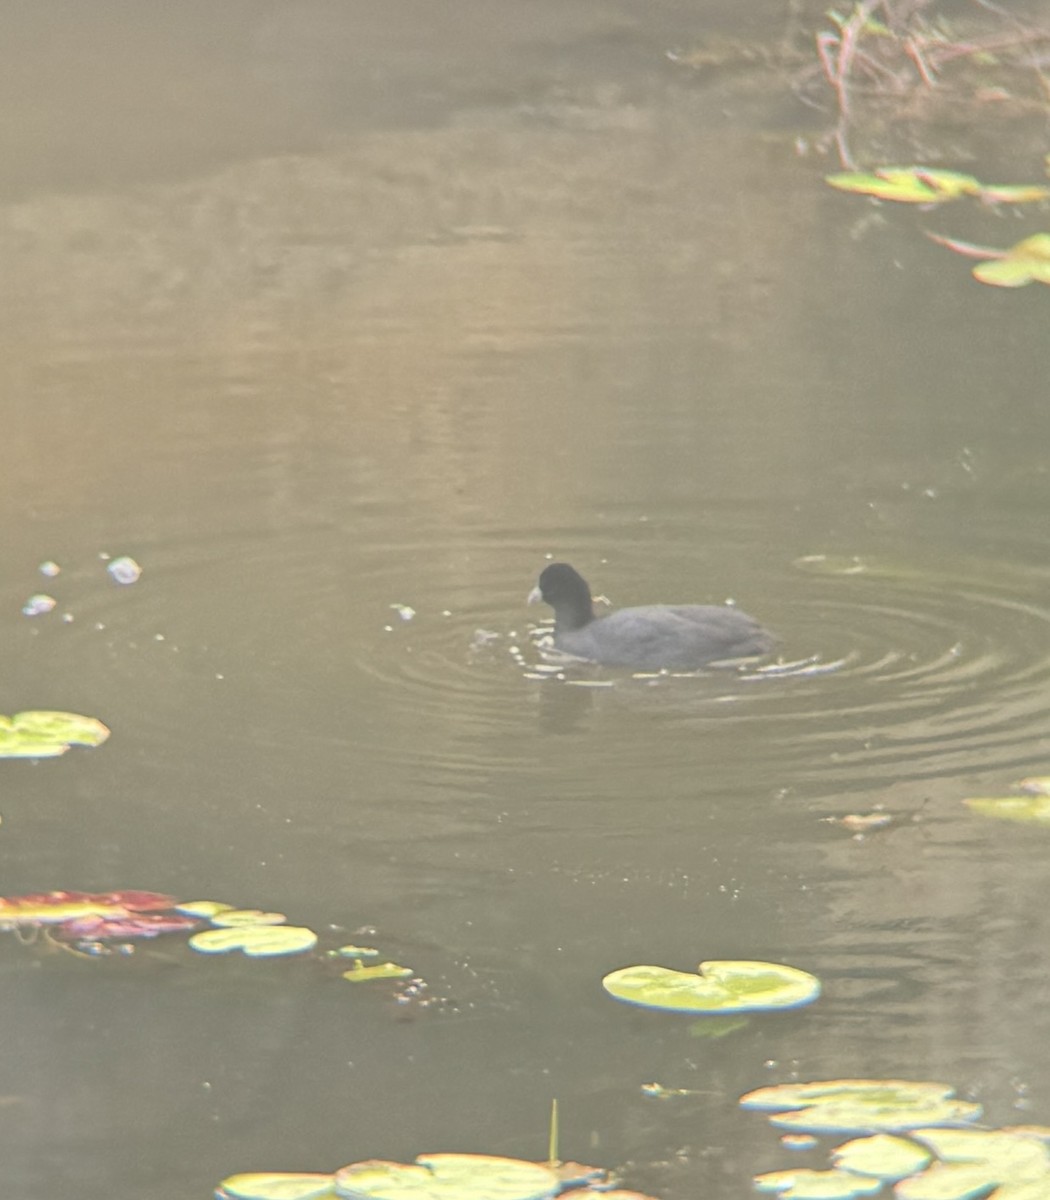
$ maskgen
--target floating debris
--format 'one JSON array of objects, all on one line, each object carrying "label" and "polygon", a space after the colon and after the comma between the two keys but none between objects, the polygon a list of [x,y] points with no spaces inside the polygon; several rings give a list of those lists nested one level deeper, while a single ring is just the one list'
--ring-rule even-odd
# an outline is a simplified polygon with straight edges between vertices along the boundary
[{"label": "floating debris", "polygon": [[401,620],[407,622],[412,620],[416,614],[416,610],[410,606],[402,604],[390,604],[389,607],[398,614]]}]

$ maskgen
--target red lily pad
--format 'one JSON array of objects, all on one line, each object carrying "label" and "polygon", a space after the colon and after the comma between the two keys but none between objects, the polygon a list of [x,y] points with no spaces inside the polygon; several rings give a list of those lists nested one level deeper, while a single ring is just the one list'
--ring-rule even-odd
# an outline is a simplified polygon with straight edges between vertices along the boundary
[{"label": "red lily pad", "polygon": [[91,940],[152,938],[165,933],[190,931],[198,927],[199,922],[191,918],[177,915],[153,914],[129,914],[124,916],[116,915],[89,915],[62,922],[57,931],[63,937],[79,940]]},{"label": "red lily pad", "polygon": [[15,923],[60,924],[70,920],[96,915],[124,916],[128,913],[169,909],[174,902],[174,897],[152,892],[136,891],[117,891],[102,893],[57,890],[45,893],[26,894],[10,897],[0,897],[0,925]]}]

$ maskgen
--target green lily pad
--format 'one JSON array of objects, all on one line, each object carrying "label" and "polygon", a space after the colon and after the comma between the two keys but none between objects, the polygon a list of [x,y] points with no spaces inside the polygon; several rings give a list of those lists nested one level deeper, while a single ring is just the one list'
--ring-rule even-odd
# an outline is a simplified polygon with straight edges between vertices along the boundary
[{"label": "green lily pad", "polygon": [[465,1154],[434,1154],[418,1156],[413,1165],[377,1160],[355,1163],[341,1169],[335,1173],[335,1188],[337,1195],[345,1200],[547,1200],[557,1194],[561,1187],[557,1174],[544,1165],[514,1159]]},{"label": "green lily pad", "polygon": [[834,1170],[820,1171],[804,1168],[766,1173],[755,1177],[754,1183],[757,1190],[765,1192],[775,1192],[784,1200],[847,1200],[876,1195],[883,1189],[882,1180],[852,1174],[846,1171]]},{"label": "green lily pad", "polygon": [[704,962],[699,965],[699,974],[686,973],[658,966],[640,965],[622,968],[603,977],[603,986],[609,994],[624,1002],[656,1009],[689,1013],[727,1013],[795,1008],[810,1003],[820,995],[820,982],[813,976],[796,968],[774,963],[724,960]]},{"label": "green lily pad", "polygon": [[1004,1130],[981,1131],[973,1130],[927,1129],[914,1132],[914,1136],[932,1150],[939,1160],[922,1173],[899,1183],[894,1191],[898,1200],[967,1200],[994,1195],[999,1200],[1042,1200],[1050,1195],[1050,1152],[1043,1137],[1026,1133]]},{"label": "green lily pad", "polygon": [[286,922],[287,918],[284,914],[257,910],[240,910],[231,908],[218,910],[211,917],[212,923],[216,926],[225,928],[241,927],[259,925],[280,925]]},{"label": "green lily pad", "polygon": [[310,950],[317,944],[317,935],[311,930],[303,927],[258,925],[207,930],[194,935],[189,940],[190,947],[202,953],[219,954],[240,950],[249,957],[264,957],[299,954]]},{"label": "green lily pad", "polygon": [[343,978],[353,982],[358,982],[382,979],[395,979],[412,977],[413,970],[390,962],[386,963],[367,966],[359,963],[342,974]]},{"label": "green lily pad", "polygon": [[1050,283],[1050,234],[1040,233],[1024,239],[991,261],[980,263],[972,269],[974,277],[987,284],[1004,287],[1020,287],[1032,282]]},{"label": "green lily pad", "polygon": [[871,1176],[883,1181],[896,1182],[925,1168],[931,1160],[931,1155],[913,1141],[888,1134],[877,1134],[872,1136],[852,1140],[841,1145],[832,1151],[832,1161],[837,1168],[859,1174]]},{"label": "green lily pad", "polygon": [[0,716],[0,758],[37,758],[56,757],[63,754],[73,745],[100,746],[110,735],[110,730],[97,719],[60,711],[25,711],[12,717]]},{"label": "green lily pad", "polygon": [[174,906],[175,911],[185,915],[207,919],[211,919],[218,913],[234,910],[234,906],[223,902],[202,900],[182,903]]},{"label": "green lily pad", "polygon": [[770,1122],[780,1128],[799,1129],[814,1133],[904,1131],[942,1124],[973,1121],[981,1117],[981,1105],[954,1098],[954,1089],[938,1083],[891,1080],[859,1080],[843,1079],[799,1084],[783,1084],[758,1089],[740,1098],[741,1107],[775,1113]]},{"label": "green lily pad", "polygon": [[962,802],[973,811],[996,819],[1037,824],[1050,825],[1050,796],[1036,795],[993,798],[974,798],[966,799]]},{"label": "green lily pad", "polygon": [[237,1200],[326,1200],[337,1195],[333,1190],[333,1176],[316,1174],[278,1173],[244,1173],[229,1177],[221,1182],[219,1195]]}]

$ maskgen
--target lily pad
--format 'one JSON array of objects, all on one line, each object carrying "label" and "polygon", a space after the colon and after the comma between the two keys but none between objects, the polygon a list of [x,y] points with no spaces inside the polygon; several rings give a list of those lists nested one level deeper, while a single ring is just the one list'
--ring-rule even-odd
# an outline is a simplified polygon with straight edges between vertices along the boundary
[{"label": "lily pad", "polygon": [[333,1190],[333,1179],[332,1175],[280,1173],[244,1173],[228,1177],[222,1181],[218,1195],[236,1200],[322,1200],[337,1195]]},{"label": "lily pad", "polygon": [[684,1013],[729,1013],[794,1008],[813,1002],[820,994],[820,981],[808,973],[786,965],[762,962],[720,960],[700,963],[698,975],[657,966],[639,965],[622,968],[604,976],[603,986],[609,994],[622,1001],[640,1006]]},{"label": "lily pad", "polygon": [[557,1195],[560,1185],[557,1174],[547,1166],[514,1159],[465,1154],[434,1154],[418,1156],[413,1165],[376,1160],[351,1164],[335,1173],[335,1188],[337,1195],[345,1200],[546,1200]]},{"label": "lily pad", "polygon": [[798,1084],[783,1084],[758,1089],[740,1098],[741,1107],[775,1113],[769,1120],[779,1128],[800,1129],[813,1133],[898,1132],[941,1124],[973,1121],[981,1117],[981,1105],[956,1099],[952,1088],[935,1082],[842,1079]]},{"label": "lily pad", "polygon": [[359,963],[341,974],[343,978],[352,982],[360,982],[381,979],[398,979],[411,977],[413,973],[412,969],[390,962],[368,966]]},{"label": "lily pad", "polygon": [[99,746],[110,736],[110,730],[97,719],[60,711],[25,711],[12,717],[0,716],[0,758],[37,758],[56,757],[64,754],[72,745]]},{"label": "lily pad", "polygon": [[197,933],[189,939],[190,946],[201,953],[220,954],[239,950],[249,957],[266,957],[299,954],[311,950],[318,940],[315,932],[307,928],[282,925],[276,926],[258,925],[229,928],[218,928]]},{"label": "lily pad", "polygon": [[990,798],[971,798],[963,801],[971,810],[980,814],[1002,820],[1035,824],[1050,825],[1050,796],[1038,795],[1025,795],[1025,796]]},{"label": "lily pad", "polygon": [[774,1192],[784,1200],[858,1200],[862,1197],[877,1195],[883,1188],[882,1180],[852,1174],[848,1171],[832,1170],[821,1171],[803,1168],[766,1173],[755,1177],[754,1183],[757,1190],[764,1192]]},{"label": "lily pad", "polygon": [[151,892],[133,891],[117,891],[105,893],[57,891],[0,898],[0,926],[15,924],[60,924],[73,920],[91,917],[122,917],[130,913],[167,909],[174,902],[174,897]]},{"label": "lily pad", "polygon": [[286,922],[287,918],[284,914],[257,910],[242,910],[229,908],[217,911],[211,917],[212,924],[219,927],[229,928],[259,925],[280,925]]},{"label": "lily pad", "polygon": [[1050,1196],[1050,1152],[1043,1137],[1004,1130],[981,1131],[968,1130],[927,1129],[915,1132],[914,1136],[933,1150],[939,1160],[922,1173],[898,1184],[894,1192],[898,1200],[969,1200],[994,1194],[1000,1200],[1038,1200]]},{"label": "lily pad", "polygon": [[837,1168],[874,1177],[885,1182],[896,1182],[925,1168],[931,1160],[931,1154],[909,1139],[887,1134],[877,1134],[872,1136],[852,1140],[841,1145],[832,1151],[832,1161]]},{"label": "lily pad", "polygon": [[1050,283],[1050,234],[1040,233],[1023,240],[1004,252],[1000,258],[978,264],[973,270],[974,277],[984,283],[1002,287],[1020,287],[1032,282]]},{"label": "lily pad", "polygon": [[174,906],[176,911],[186,915],[208,919],[214,918],[218,913],[234,910],[234,906],[223,902],[202,900],[181,903]]},{"label": "lily pad", "polygon": [[141,913],[124,915],[104,915],[94,914],[71,919],[61,923],[58,931],[63,937],[80,940],[92,940],[153,938],[165,933],[184,932],[197,928],[199,922],[191,917],[174,914]]}]

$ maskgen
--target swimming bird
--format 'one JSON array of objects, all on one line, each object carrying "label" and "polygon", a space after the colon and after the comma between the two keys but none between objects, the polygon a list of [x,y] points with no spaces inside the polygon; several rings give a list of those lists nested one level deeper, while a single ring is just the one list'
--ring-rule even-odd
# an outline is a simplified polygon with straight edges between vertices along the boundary
[{"label": "swimming bird", "polygon": [[583,577],[569,564],[556,562],[545,567],[528,598],[529,604],[541,600],[554,609],[555,621],[553,640],[556,650],[603,665],[629,667],[637,670],[694,669],[716,662],[759,656],[772,651],[775,641],[773,635],[748,614],[725,605],[674,605],[654,604],[617,610],[603,618],[595,615],[590,589]]}]

